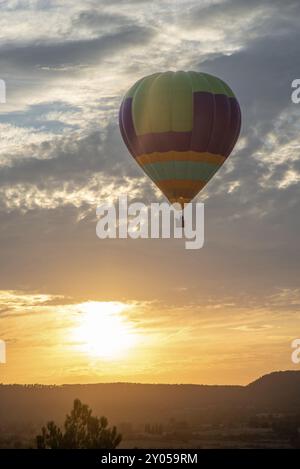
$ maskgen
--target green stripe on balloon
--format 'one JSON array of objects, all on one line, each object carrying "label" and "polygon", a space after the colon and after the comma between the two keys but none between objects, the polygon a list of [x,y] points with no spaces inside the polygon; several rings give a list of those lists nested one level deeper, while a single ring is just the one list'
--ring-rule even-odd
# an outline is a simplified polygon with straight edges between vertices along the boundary
[{"label": "green stripe on balloon", "polygon": [[197,180],[208,181],[218,169],[219,169],[220,165],[211,164],[203,162],[183,161],[169,161],[167,162],[160,162],[143,165],[143,169],[150,178],[154,181],[160,181],[168,179],[183,180]]}]

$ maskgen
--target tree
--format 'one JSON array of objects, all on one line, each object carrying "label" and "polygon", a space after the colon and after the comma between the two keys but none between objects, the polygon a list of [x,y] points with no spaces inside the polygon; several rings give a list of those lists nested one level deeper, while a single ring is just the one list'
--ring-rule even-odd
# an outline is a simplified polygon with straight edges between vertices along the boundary
[{"label": "tree", "polygon": [[37,449],[113,449],[117,447],[121,441],[122,437],[117,432],[116,426],[109,428],[107,419],[104,416],[99,418],[92,415],[92,410],[86,405],[81,403],[80,399],[76,399],[70,414],[67,415],[64,425],[64,432],[52,421],[42,428],[41,434],[36,437]]}]

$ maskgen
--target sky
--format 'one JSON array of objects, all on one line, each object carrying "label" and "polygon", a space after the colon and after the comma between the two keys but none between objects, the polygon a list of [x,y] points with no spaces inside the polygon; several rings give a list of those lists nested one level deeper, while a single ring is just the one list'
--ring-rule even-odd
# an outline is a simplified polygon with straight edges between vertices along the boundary
[{"label": "sky", "polygon": [[[8,0],[0,2],[0,78],[6,81],[7,103],[0,106],[0,338],[6,342],[7,363],[0,365],[0,382],[50,384],[118,381],[176,383],[245,384],[265,373],[281,369],[298,369],[291,361],[291,342],[300,335],[300,279],[299,217],[300,203],[299,122],[300,106],[291,101],[291,82],[299,77],[300,5],[298,0],[252,0],[201,1],[85,0]],[[181,240],[99,240],[96,235],[96,206],[124,194],[148,204],[163,198],[134,162],[121,139],[118,126],[118,111],[124,92],[142,76],[165,70],[194,70],[218,75],[233,89],[240,103],[242,114],[242,129],[239,141],[229,159],[196,200],[205,203],[205,246],[197,251],[186,251]]]}]

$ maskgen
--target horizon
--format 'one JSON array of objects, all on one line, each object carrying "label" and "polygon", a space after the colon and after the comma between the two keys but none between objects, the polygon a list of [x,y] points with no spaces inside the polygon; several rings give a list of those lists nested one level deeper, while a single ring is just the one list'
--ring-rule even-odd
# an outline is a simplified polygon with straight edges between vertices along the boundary
[{"label": "horizon", "polygon": [[286,370],[277,370],[271,371],[267,373],[257,377],[253,380],[246,384],[242,384],[234,383],[230,384],[214,383],[209,384],[203,383],[194,383],[188,382],[184,383],[176,382],[172,383],[152,382],[131,382],[125,381],[103,382],[87,382],[81,383],[77,382],[71,383],[52,384],[36,383],[4,383],[0,382],[0,386],[22,386],[53,387],[74,386],[113,385],[121,385],[125,384],[134,385],[147,385],[154,386],[158,385],[165,386],[197,386],[220,387],[246,387],[260,380],[261,379],[272,375],[290,373],[299,373],[300,377],[300,370],[284,369]]}]

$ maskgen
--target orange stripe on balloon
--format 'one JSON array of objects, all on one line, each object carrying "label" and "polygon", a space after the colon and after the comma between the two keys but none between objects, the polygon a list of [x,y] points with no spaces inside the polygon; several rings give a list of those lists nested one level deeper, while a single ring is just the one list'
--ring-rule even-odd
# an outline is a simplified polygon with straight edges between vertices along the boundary
[{"label": "orange stripe on balloon", "polygon": [[136,158],[139,164],[144,165],[158,162],[175,161],[189,161],[204,162],[219,165],[223,163],[227,159],[224,156],[210,153],[208,152],[198,152],[190,151],[184,152],[170,151],[168,152],[155,152],[138,156]]}]

